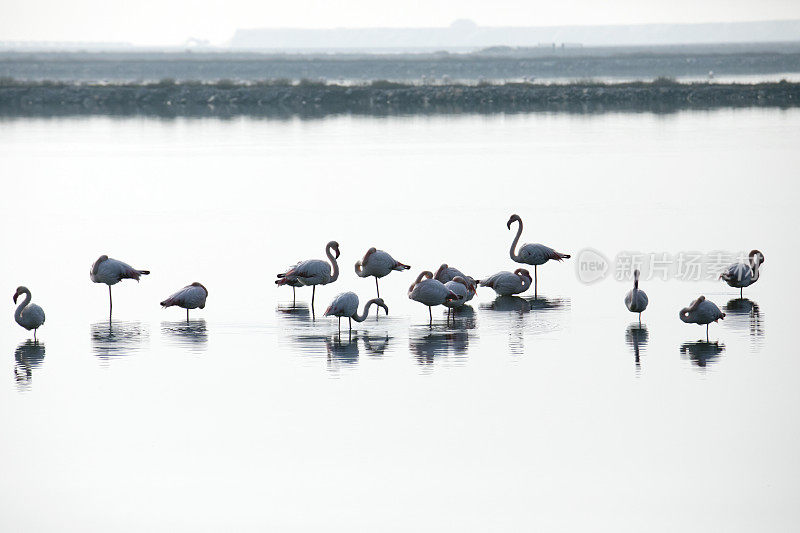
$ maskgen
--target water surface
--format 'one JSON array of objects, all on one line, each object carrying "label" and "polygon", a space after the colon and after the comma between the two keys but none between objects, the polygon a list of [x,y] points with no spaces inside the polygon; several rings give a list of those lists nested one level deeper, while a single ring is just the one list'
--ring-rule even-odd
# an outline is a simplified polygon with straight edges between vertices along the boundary
[{"label": "water surface", "polygon": [[[6,320],[0,321],[0,354],[6,352],[6,379],[0,379],[0,452],[6,459],[0,486],[0,527],[7,531],[53,531],[73,523],[83,531],[363,530],[440,530],[789,531],[797,521],[799,423],[793,411],[800,398],[793,311],[799,283],[792,270],[800,259],[790,231],[797,226],[800,110],[725,110],[668,115],[636,114],[360,118],[340,117],[314,121],[109,119],[7,120],[0,129],[4,208],[0,210],[1,278],[7,291]],[[600,283],[583,284],[576,273],[578,252],[590,247],[612,260],[622,252],[663,253],[761,250],[767,257],[760,282],[740,293],[715,280],[642,279],[651,302],[640,323],[622,304],[630,283],[616,280],[613,269]],[[526,221],[522,242],[542,242],[574,256],[572,260],[540,267],[538,292],[497,299],[487,288],[449,321],[440,307],[429,327],[427,308],[408,300],[405,292],[418,271],[447,262],[478,278],[517,266],[507,256],[513,233],[504,225],[513,211]],[[371,245],[381,247],[414,268],[380,280],[390,314],[355,324],[353,332],[319,316],[336,293],[354,289],[364,301],[374,295],[374,282],[354,276],[353,265]],[[316,321],[309,310],[310,290],[277,288],[273,276],[299,259],[324,257],[324,244],[334,238],[342,247],[340,281],[316,291]],[[106,287],[91,284],[87,270],[103,252],[153,274],[114,286],[114,320],[108,323]],[[12,290],[24,283],[48,315],[37,344],[13,322]],[[678,310],[702,293],[728,314],[710,330],[678,321]],[[194,280],[210,288],[207,308],[190,313],[157,306],[165,296]]]}]

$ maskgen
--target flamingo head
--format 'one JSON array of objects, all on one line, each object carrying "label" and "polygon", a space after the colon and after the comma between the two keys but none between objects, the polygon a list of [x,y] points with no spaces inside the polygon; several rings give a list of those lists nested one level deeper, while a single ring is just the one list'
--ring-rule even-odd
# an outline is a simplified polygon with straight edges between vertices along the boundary
[{"label": "flamingo head", "polygon": [[752,250],[749,255],[750,260],[751,264],[755,264],[760,265],[764,263],[765,259],[763,253],[758,250]]},{"label": "flamingo head", "polygon": [[339,243],[335,241],[330,241],[327,246],[327,247],[332,249],[335,253],[334,259],[338,259],[340,255],[339,244]]},{"label": "flamingo head", "polygon": [[446,297],[445,301],[449,301],[458,300],[461,298],[453,292],[451,291],[449,291],[449,293]]},{"label": "flamingo head", "polygon": [[387,306],[382,298],[378,298],[374,300],[376,305],[383,308],[388,316],[388,306]]},{"label": "flamingo head", "polygon": [[508,230],[509,229],[511,229],[511,224],[514,222],[521,222],[521,218],[516,214],[512,214],[509,219],[507,223]]},{"label": "flamingo head", "polygon": [[26,291],[26,288],[22,286],[19,286],[16,290],[13,296],[13,302],[16,303],[19,296]]},{"label": "flamingo head", "polygon": [[528,270],[523,268],[519,268],[514,271],[514,275],[525,277],[529,279],[532,279]]}]

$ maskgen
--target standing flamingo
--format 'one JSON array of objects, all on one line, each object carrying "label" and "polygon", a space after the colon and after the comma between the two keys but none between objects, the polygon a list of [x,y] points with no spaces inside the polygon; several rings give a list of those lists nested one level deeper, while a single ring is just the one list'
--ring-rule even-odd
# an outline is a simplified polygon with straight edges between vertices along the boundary
[{"label": "standing flamingo", "polygon": [[634,272],[634,285],[632,290],[627,293],[624,300],[625,304],[629,311],[639,314],[639,322],[641,325],[641,313],[646,309],[649,302],[646,293],[638,288],[640,272],[637,268]]},{"label": "standing flamingo", "polygon": [[[303,261],[295,265],[285,272],[277,275],[279,279],[274,282],[278,285],[290,285],[294,286],[295,281],[303,286],[312,286],[312,319],[314,316],[314,311],[315,291],[316,285],[325,285],[333,282],[338,279],[339,269],[336,259],[340,256],[339,245],[336,241],[329,241],[326,246],[326,254],[333,267],[333,272],[331,275],[331,266],[327,261],[314,259]],[[335,251],[335,256],[331,254],[331,250]]]},{"label": "standing flamingo", "polygon": [[383,277],[394,271],[401,271],[410,269],[411,267],[396,260],[388,252],[371,247],[366,253],[363,258],[355,263],[355,271],[358,276],[362,278],[371,276],[375,277],[377,297],[380,298],[378,279]]},{"label": "standing flamingo", "polygon": [[102,255],[93,263],[90,273],[90,279],[95,283],[103,283],[108,285],[109,291],[109,320],[112,313],[113,305],[111,291],[111,286],[117,283],[123,279],[134,279],[138,282],[141,275],[149,275],[151,271],[145,270],[138,270],[123,262],[110,258],[106,255]]},{"label": "standing flamingo", "polygon": [[15,304],[19,296],[25,294],[25,299],[20,303],[15,311],[14,317],[16,322],[28,331],[34,329],[34,342],[36,338],[37,329],[45,322],[45,314],[42,308],[36,304],[31,304],[31,291],[27,288],[23,286],[19,286],[13,296],[13,300]]},{"label": "standing flamingo", "polygon": [[749,286],[758,281],[760,274],[759,268],[765,261],[764,255],[758,250],[752,250],[749,255],[749,265],[742,263],[737,263],[729,266],[727,271],[722,273],[719,278],[724,280],[729,286],[740,288],[740,297],[743,297],[743,287]]},{"label": "standing flamingo", "polygon": [[506,296],[519,294],[528,290],[532,281],[529,271],[527,269],[519,268],[512,272],[502,271],[480,281],[480,286],[492,288],[499,296]]},{"label": "standing flamingo", "polygon": [[525,244],[520,247],[519,253],[515,253],[515,249],[521,236],[523,229],[523,224],[521,219],[517,214],[512,214],[507,223],[507,226],[510,231],[512,222],[518,222],[519,224],[517,233],[511,245],[510,252],[511,259],[519,263],[529,264],[534,266],[534,280],[535,294],[537,294],[538,288],[538,276],[537,267],[552,259],[558,261],[570,258],[570,255],[558,252],[551,248],[540,244]]},{"label": "standing flamingo", "polygon": [[179,290],[160,303],[163,308],[173,306],[177,306],[186,309],[186,313],[187,323],[189,320],[189,310],[197,308],[204,309],[208,292],[206,288],[199,282],[193,282],[193,283]]},{"label": "standing flamingo", "polygon": [[381,298],[375,298],[368,301],[365,305],[362,314],[358,315],[358,310],[359,298],[354,292],[345,292],[336,296],[325,312],[323,316],[336,316],[339,321],[339,331],[341,334],[341,317],[347,317],[349,321],[349,328],[352,332],[352,320],[358,322],[362,322],[367,318],[370,306],[373,304],[383,308],[388,316],[388,308]]},{"label": "standing flamingo", "polygon": [[694,300],[689,306],[680,310],[679,317],[684,323],[694,323],[707,326],[707,342],[709,333],[708,331],[710,322],[716,322],[720,319],[723,319],[727,315],[719,309],[717,305],[712,302],[707,300],[701,295],[698,299]]},{"label": "standing flamingo", "polygon": [[429,271],[422,271],[414,282],[410,287],[408,291],[408,297],[413,300],[425,304],[429,309],[430,324],[432,327],[432,306],[444,304],[449,301],[458,299],[457,295],[443,284],[437,280],[433,279],[433,274]]}]

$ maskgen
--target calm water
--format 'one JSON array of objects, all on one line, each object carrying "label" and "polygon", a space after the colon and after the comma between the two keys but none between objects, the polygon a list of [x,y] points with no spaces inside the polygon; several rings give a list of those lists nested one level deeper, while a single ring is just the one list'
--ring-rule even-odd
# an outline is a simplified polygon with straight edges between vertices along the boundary
[{"label": "calm water", "polygon": [[[7,531],[425,530],[791,531],[799,519],[800,369],[796,336],[798,189],[800,110],[730,110],[705,113],[403,118],[334,118],[318,121],[93,119],[4,121],[0,126],[3,208],[0,212],[1,278],[7,300],[0,331],[1,426],[0,529]],[[631,283],[617,280],[613,268],[601,282],[584,285],[577,276],[578,253],[589,247],[612,260],[625,253],[738,252],[758,248],[767,256],[761,280],[738,299],[738,291],[713,280],[642,279],[651,302],[640,327],[621,302]],[[478,277],[517,267],[507,256],[513,233],[504,225],[513,211],[526,221],[522,242],[542,242],[574,255],[572,260],[540,267],[538,297],[496,299],[487,288],[448,325],[440,307],[429,329],[427,308],[406,298],[406,289],[418,272],[446,262]],[[411,272],[390,274],[380,285],[391,312],[338,335],[335,321],[318,317],[336,293],[354,289],[363,301],[374,295],[374,281],[355,277],[352,264],[373,244],[413,267]],[[310,320],[310,289],[298,289],[298,307],[291,308],[291,289],[274,286],[274,275],[298,259],[321,258],[328,239],[341,243],[341,280],[317,290],[317,321]],[[129,280],[114,287],[114,323],[107,321],[107,290],[88,279],[89,266],[102,252],[153,271],[138,284]],[[26,284],[48,315],[36,344],[14,323],[11,297],[18,284]],[[159,300],[196,279],[209,287],[208,305],[187,323],[181,309],[160,310]],[[704,328],[679,322],[677,311],[702,293],[729,314],[706,338]]]}]

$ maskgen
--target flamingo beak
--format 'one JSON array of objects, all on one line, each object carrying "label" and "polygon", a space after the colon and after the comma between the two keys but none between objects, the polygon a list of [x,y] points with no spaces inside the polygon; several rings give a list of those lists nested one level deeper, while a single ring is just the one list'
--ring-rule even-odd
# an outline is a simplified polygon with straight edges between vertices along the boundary
[{"label": "flamingo beak", "polygon": [[15,292],[13,296],[13,302],[16,303],[18,298],[19,294],[18,292]]}]

